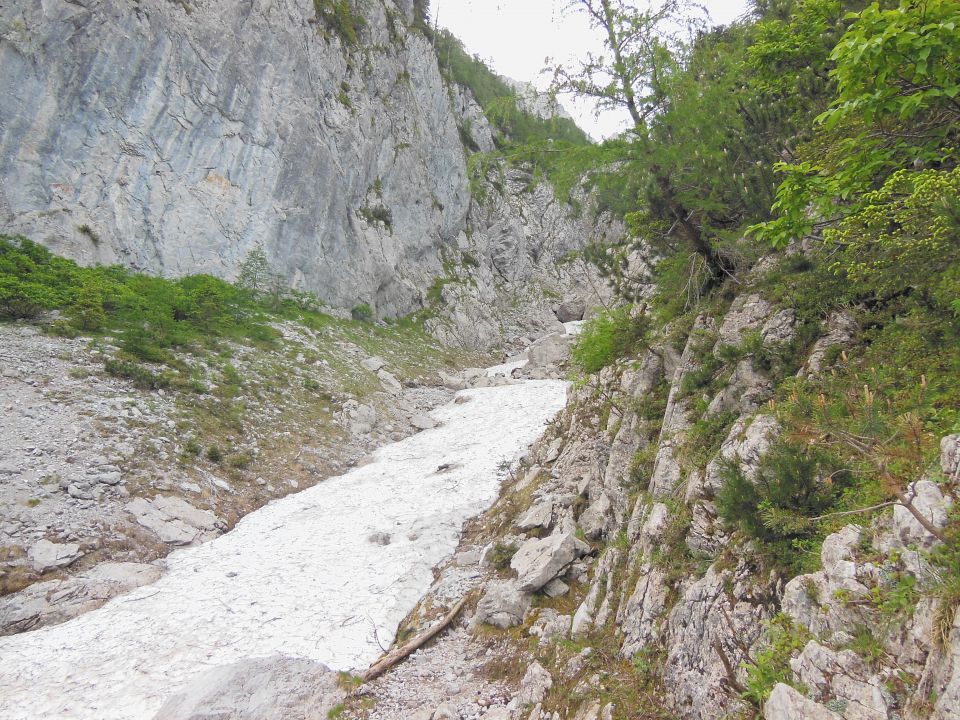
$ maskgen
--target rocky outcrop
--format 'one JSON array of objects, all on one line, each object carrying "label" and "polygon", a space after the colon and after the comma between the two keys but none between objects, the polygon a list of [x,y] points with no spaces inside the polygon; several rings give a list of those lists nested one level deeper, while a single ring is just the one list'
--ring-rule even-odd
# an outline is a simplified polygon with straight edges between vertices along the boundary
[{"label": "rocky outcrop", "polygon": [[[884,615],[875,599],[887,597],[905,577],[912,587],[925,588],[938,581],[922,553],[938,542],[904,506],[897,506],[886,524],[870,537],[861,526],[849,525],[825,538],[821,554],[822,570],[794,578],[784,587],[782,609],[795,623],[814,636],[790,663],[795,681],[809,690],[806,699],[778,686],[764,708],[766,720],[788,720],[804,709],[812,717],[840,717],[852,720],[887,720],[891,718],[955,718],[960,688],[956,671],[959,613],[941,637],[933,630],[939,604],[929,596],[921,598],[907,611]],[[953,499],[946,488],[925,479],[913,484],[906,494],[934,527],[943,527]],[[940,472],[950,483],[955,463],[954,451],[959,435],[942,439]],[[857,636],[870,638],[878,654],[869,663],[851,649]],[[904,704],[902,695],[890,692],[905,677],[917,685]]]},{"label": "rocky outcrop", "polygon": [[80,546],[75,543],[59,544],[43,539],[31,546],[27,552],[27,556],[34,569],[40,573],[69,565],[82,556]]},{"label": "rocky outcrop", "polygon": [[154,532],[162,542],[174,545],[187,545],[210,539],[225,527],[213,513],[196,508],[182,498],[159,496],[149,501],[138,497],[127,505],[126,510],[132,514],[140,525]]},{"label": "rocky outcrop", "polygon": [[0,635],[13,634],[65,621],[98,607],[113,597],[153,582],[162,575],[162,568],[155,564],[106,562],[68,578],[35,583],[19,593],[0,598]]},{"label": "rocky outcrop", "polygon": [[153,720],[260,720],[264,718],[325,718],[344,697],[345,691],[338,687],[337,675],[323,665],[309,660],[284,657],[269,657],[239,662],[214,668],[198,676],[181,692],[169,698],[155,716]]}]

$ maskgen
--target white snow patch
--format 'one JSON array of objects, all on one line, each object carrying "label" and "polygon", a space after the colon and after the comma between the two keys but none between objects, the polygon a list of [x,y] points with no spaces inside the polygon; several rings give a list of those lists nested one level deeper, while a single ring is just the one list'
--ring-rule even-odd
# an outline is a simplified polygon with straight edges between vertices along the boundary
[{"label": "white snow patch", "polygon": [[505,363],[493,366],[486,369],[486,377],[494,377],[498,376],[511,377],[512,371],[515,369],[521,368],[527,365],[529,361],[527,354],[524,353],[507,360]]},{"label": "white snow patch", "polygon": [[566,335],[575,336],[579,335],[582,331],[585,322],[583,319],[578,321],[570,321],[563,324]]},{"label": "white snow patch", "polygon": [[[550,380],[465,391],[471,402],[447,405],[432,414],[442,424],[379,450],[369,464],[268,505],[244,518],[233,531],[207,544],[170,554],[167,574],[153,584],[138,589],[70,622],[0,639],[0,716],[7,720],[63,718],[107,720],[152,718],[166,698],[204,670],[245,659],[279,654],[317,660],[335,669],[363,669],[381,654],[376,638],[385,645],[391,642],[398,625],[432,583],[432,567],[455,550],[463,522],[491,505],[498,495],[501,466],[519,457],[566,402],[566,383]],[[377,532],[390,536],[387,546],[369,540]]]}]

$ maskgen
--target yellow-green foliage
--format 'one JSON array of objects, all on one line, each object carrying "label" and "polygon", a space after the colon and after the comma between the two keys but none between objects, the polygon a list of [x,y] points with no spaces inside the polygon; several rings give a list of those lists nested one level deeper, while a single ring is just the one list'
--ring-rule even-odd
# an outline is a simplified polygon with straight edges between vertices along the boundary
[{"label": "yellow-green foliage", "polygon": [[618,359],[638,352],[642,346],[648,326],[647,320],[643,316],[631,317],[631,307],[627,306],[604,311],[586,323],[572,350],[572,360],[584,372],[593,373],[611,364]]},{"label": "yellow-green foliage", "polygon": [[767,625],[767,636],[762,647],[756,654],[756,660],[746,665],[747,674],[746,689],[742,696],[759,708],[777,683],[795,684],[789,662],[792,656],[803,648],[811,637],[805,628],[796,626],[788,615],[782,613],[775,616]]},{"label": "yellow-green foliage", "polygon": [[[951,170],[899,171],[890,176],[880,189],[865,194],[860,209],[846,218],[835,228],[825,230],[824,239],[844,250],[833,267],[845,271],[851,281],[882,294],[896,293],[918,283],[927,286],[933,280],[933,296],[945,307],[960,295],[960,278],[957,274],[960,256],[960,166]],[[952,277],[940,277],[946,270],[953,270]]]},{"label": "yellow-green foliage", "polygon": [[314,5],[318,18],[338,35],[345,45],[352,47],[359,44],[359,33],[366,24],[361,16],[355,13],[349,0],[314,0]]}]

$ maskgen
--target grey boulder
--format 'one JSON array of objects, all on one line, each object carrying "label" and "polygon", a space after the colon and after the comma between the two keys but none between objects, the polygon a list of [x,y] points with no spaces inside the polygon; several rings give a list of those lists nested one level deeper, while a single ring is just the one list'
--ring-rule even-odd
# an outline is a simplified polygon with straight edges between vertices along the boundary
[{"label": "grey boulder", "polygon": [[181,691],[167,699],[153,720],[261,720],[265,718],[282,718],[286,720],[303,720],[328,717],[328,713],[343,699],[345,693],[337,687],[337,675],[324,665],[310,660],[277,656],[243,661],[211,669],[199,675]]},{"label": "grey boulder", "polygon": [[590,551],[590,547],[581,541],[571,532],[560,533],[556,532],[544,539],[530,539],[523,543],[511,560],[511,568],[518,573],[517,586],[523,592],[535,592],[562,573],[572,562]]},{"label": "grey boulder", "polygon": [[83,555],[78,544],[73,543],[61,544],[42,539],[30,547],[27,554],[31,564],[36,571],[41,573],[58,568],[68,566]]},{"label": "grey boulder", "polygon": [[525,615],[531,604],[531,594],[520,591],[514,582],[507,580],[496,580],[488,583],[483,596],[479,602],[473,620],[473,625],[488,624],[504,629],[522,624]]}]

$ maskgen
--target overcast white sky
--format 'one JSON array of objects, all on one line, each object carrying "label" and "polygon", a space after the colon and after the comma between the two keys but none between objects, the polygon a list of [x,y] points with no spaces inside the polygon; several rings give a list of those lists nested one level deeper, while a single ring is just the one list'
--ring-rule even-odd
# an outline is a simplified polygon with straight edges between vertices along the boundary
[{"label": "overcast white sky", "polygon": [[[563,61],[583,55],[589,50],[603,52],[600,43],[582,16],[564,12],[565,0],[431,0],[431,18],[450,30],[463,41],[468,50],[484,59],[496,72],[520,80],[531,81],[544,90],[549,83],[549,78],[540,74],[548,57]],[[628,127],[623,114],[607,112],[596,118],[593,105],[566,97],[561,100],[581,127],[597,139],[610,136]],[[744,13],[748,4],[747,0],[700,0],[708,8],[713,24],[727,24]]]}]

